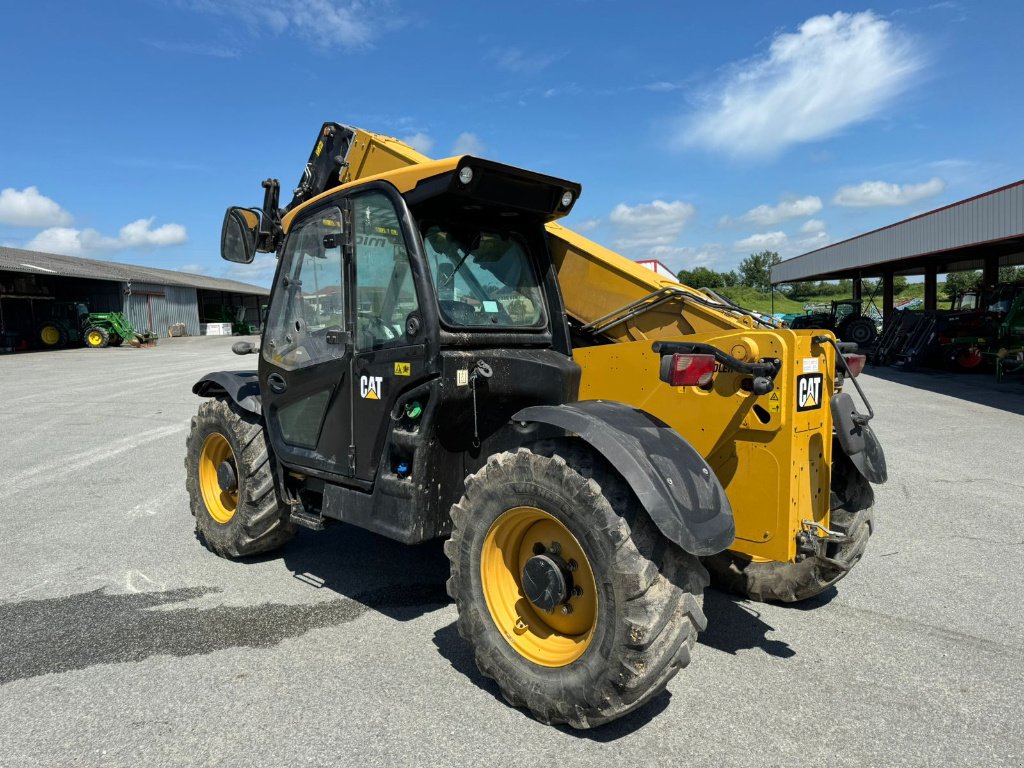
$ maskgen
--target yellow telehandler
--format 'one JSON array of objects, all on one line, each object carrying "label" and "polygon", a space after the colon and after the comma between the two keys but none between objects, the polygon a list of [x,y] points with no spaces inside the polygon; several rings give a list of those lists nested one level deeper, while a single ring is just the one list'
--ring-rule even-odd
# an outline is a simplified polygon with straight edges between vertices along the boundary
[{"label": "yellow telehandler", "polygon": [[613,720],[651,700],[689,660],[696,636],[706,625],[701,602],[709,571],[732,588],[761,599],[793,600],[815,594],[843,576],[861,555],[871,528],[872,482],[885,481],[885,458],[868,422],[842,388],[863,361],[840,350],[832,334],[760,328],[753,315],[658,276],[554,223],[571,212],[582,188],[572,182],[470,156],[431,160],[395,140],[329,122],[322,129],[291,203],[281,209],[279,182],[265,180],[263,208],[228,208],[220,248],[226,260],[249,264],[259,250],[279,254],[261,346],[237,342],[237,354],[259,353],[257,370],[208,373],[192,389],[204,399],[185,446],[186,482],[198,537],[213,552],[230,559],[273,550],[303,526],[316,530],[340,520],[411,544],[444,537],[451,568],[448,590],[458,607],[458,626],[483,674],[495,679],[507,700],[544,722],[589,727]]}]

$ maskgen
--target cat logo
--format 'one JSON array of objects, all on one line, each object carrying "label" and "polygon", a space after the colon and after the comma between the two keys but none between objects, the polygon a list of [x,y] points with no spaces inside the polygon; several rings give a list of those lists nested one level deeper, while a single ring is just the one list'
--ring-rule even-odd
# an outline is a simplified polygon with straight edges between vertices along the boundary
[{"label": "cat logo", "polygon": [[374,400],[380,400],[382,391],[382,385],[383,377],[377,376],[376,377],[363,375],[360,379],[360,396],[365,399]]},{"label": "cat logo", "polygon": [[811,373],[797,376],[797,412],[813,410],[820,408],[822,404],[823,378],[822,373]]}]

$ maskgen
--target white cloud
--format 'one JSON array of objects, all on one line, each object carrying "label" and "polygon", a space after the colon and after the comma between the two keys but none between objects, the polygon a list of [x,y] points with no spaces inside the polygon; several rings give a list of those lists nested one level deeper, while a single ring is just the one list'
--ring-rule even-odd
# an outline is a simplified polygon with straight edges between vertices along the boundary
[{"label": "white cloud", "polygon": [[601,225],[601,218],[589,218],[576,222],[568,222],[566,225],[575,232],[584,233],[592,231]]},{"label": "white cloud", "polygon": [[665,202],[659,199],[650,203],[631,206],[621,203],[615,207],[609,215],[609,221],[618,228],[622,236],[614,242],[617,247],[628,250],[660,246],[672,246],[696,211],[692,204],[680,201]]},{"label": "white cloud", "polygon": [[233,17],[255,34],[269,33],[274,35],[293,34],[322,47],[339,46],[350,49],[361,48],[369,45],[381,29],[393,28],[400,23],[392,11],[377,7],[384,4],[351,0],[185,0],[193,10],[212,15]]},{"label": "white cloud", "polygon": [[177,268],[177,271],[200,275],[208,274],[209,270],[206,265],[196,264],[186,264]]},{"label": "white cloud", "polygon": [[76,256],[130,249],[144,249],[177,245],[187,241],[187,232],[184,226],[172,223],[152,228],[154,217],[134,221],[122,227],[116,237],[106,236],[94,229],[80,229],[68,227],[51,227],[40,232],[24,246],[30,250]]},{"label": "white cloud", "polygon": [[267,285],[272,281],[277,265],[277,259],[276,254],[270,253],[268,254],[257,254],[253,262],[249,264],[232,263],[226,271],[225,276],[256,284]]},{"label": "white cloud", "polygon": [[826,225],[822,220],[816,219],[808,219],[800,228],[801,233],[809,235],[816,235],[825,231]]},{"label": "white cloud", "polygon": [[20,227],[42,227],[67,226],[73,221],[73,217],[53,200],[40,194],[37,187],[30,186],[20,191],[13,188],[6,188],[0,191],[0,223]]},{"label": "white cloud", "polygon": [[563,56],[565,53],[532,53],[515,47],[511,47],[489,55],[490,60],[494,61],[498,67],[509,72],[534,74],[543,70]]},{"label": "white cloud", "polygon": [[909,204],[941,193],[945,187],[944,181],[937,176],[923,183],[903,185],[881,181],[865,181],[860,184],[841,187],[833,197],[833,203],[841,206],[856,207],[896,206]]},{"label": "white cloud", "polygon": [[912,77],[924,64],[913,43],[894,29],[890,23],[867,11],[853,14],[839,12],[807,19],[795,33],[780,33],[773,38],[767,55],[735,66],[722,85],[707,97],[706,107],[686,121],[677,138],[681,144],[707,147],[739,156],[770,156],[793,144],[823,139],[877,114],[910,86]]},{"label": "white cloud", "polygon": [[769,232],[754,234],[746,238],[739,240],[734,243],[734,249],[737,251],[745,251],[778,250],[787,244],[788,238],[784,232],[780,231]]},{"label": "white cloud", "polygon": [[[810,216],[822,210],[822,202],[818,196],[806,196],[801,198],[782,199],[776,206],[765,204],[759,205],[744,214],[737,220],[742,223],[758,226],[770,226],[794,219]],[[722,222],[727,224],[732,222],[726,217]]]},{"label": "white cloud", "polygon": [[427,134],[422,132],[418,132],[402,139],[403,141],[417,151],[425,155],[429,155],[434,146],[434,139]]},{"label": "white cloud", "polygon": [[475,134],[468,132],[462,132],[456,139],[453,145],[453,155],[474,155],[479,156],[485,152],[485,148],[482,142]]}]

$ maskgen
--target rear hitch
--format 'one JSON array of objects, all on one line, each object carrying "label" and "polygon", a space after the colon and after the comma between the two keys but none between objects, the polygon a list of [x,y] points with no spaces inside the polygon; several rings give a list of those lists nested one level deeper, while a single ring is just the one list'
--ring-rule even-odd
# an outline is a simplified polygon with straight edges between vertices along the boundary
[{"label": "rear hitch", "polygon": [[808,557],[813,557],[828,563],[845,571],[853,566],[828,557],[827,548],[830,543],[840,545],[849,541],[847,534],[829,529],[819,523],[809,520],[801,520],[802,530],[796,535],[797,553],[796,561],[800,562]]}]

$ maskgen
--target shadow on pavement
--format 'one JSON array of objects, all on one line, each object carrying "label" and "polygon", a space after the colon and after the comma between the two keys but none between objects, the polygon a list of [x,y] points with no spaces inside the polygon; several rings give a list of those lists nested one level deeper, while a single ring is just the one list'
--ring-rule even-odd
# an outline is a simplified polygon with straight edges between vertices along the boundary
[{"label": "shadow on pavement", "polygon": [[997,383],[993,373],[971,374],[959,374],[939,370],[921,369],[906,371],[889,367],[870,366],[864,373],[883,380],[967,401],[1024,416],[1024,380],[1019,376],[1009,376],[1001,383]]},{"label": "shadow on pavement", "polygon": [[[483,676],[477,668],[472,651],[467,642],[458,634],[456,624],[454,622],[436,631],[433,640],[441,656],[445,658],[455,670],[467,678],[478,687],[490,694],[503,706],[508,707],[497,685],[493,680]],[[668,707],[672,695],[666,690],[638,710],[606,725],[588,730],[579,730],[564,726],[557,726],[558,730],[575,737],[602,743],[611,742],[637,731]],[[531,717],[523,710],[517,710],[526,718]]]},{"label": "shadow on pavement", "polygon": [[[705,591],[704,602],[704,612],[708,620],[708,628],[698,636],[698,643],[734,655],[740,650],[760,649],[770,656],[781,658],[789,658],[797,654],[786,642],[767,638],[767,633],[775,630],[763,620],[761,612],[753,605],[739,597],[710,588]],[[815,599],[827,601],[831,599],[827,592]]]},{"label": "shadow on pavement", "polygon": [[416,618],[450,603],[445,584],[450,570],[440,541],[411,546],[403,544],[352,526],[337,524],[317,533],[302,530],[284,549],[271,555],[266,559],[280,559],[297,579],[315,589],[328,589],[396,620],[405,621]]}]

